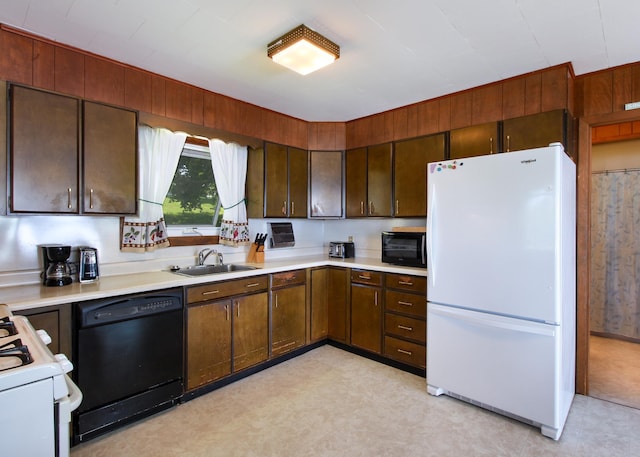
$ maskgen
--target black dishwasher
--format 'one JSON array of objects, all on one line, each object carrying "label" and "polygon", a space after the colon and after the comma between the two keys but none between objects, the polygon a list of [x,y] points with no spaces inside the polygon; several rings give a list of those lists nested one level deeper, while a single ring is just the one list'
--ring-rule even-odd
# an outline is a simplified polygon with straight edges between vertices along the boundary
[{"label": "black dishwasher", "polygon": [[83,401],[74,416],[74,443],[82,442],[121,426],[175,405],[183,395],[183,297],[181,287],[142,294],[124,296],[77,303],[74,308],[74,372],[76,382],[83,394]]}]

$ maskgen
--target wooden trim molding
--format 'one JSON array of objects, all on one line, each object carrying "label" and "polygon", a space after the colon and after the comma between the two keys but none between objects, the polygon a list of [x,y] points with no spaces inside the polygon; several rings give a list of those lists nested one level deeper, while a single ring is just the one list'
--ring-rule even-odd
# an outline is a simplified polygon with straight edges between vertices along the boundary
[{"label": "wooden trim molding", "polygon": [[191,236],[169,237],[169,240],[171,247],[180,246],[189,246],[208,245],[219,244],[219,236],[199,236]]}]

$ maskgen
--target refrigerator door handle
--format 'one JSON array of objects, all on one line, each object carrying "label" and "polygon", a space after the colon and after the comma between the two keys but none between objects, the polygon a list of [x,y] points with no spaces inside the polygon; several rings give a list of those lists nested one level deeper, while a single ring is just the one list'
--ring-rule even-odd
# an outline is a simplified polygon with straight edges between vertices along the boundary
[{"label": "refrigerator door handle", "polygon": [[428,312],[468,323],[473,325],[496,328],[500,329],[552,337],[556,335],[557,326],[553,325],[496,315],[440,306],[429,303]]},{"label": "refrigerator door handle", "polygon": [[433,251],[433,219],[435,203],[435,195],[436,191],[433,187],[431,192],[429,192],[429,196],[427,218],[426,240],[427,246],[427,257],[428,283],[435,284],[435,271],[434,267],[435,254]]}]

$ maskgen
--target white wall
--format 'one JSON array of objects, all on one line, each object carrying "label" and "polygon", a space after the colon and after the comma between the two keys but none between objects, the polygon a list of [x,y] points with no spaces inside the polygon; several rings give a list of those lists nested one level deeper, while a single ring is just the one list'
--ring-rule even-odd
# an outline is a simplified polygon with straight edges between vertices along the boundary
[{"label": "white wall", "polygon": [[[56,243],[72,245],[75,249],[79,246],[91,246],[98,249],[101,276],[105,276],[143,271],[154,271],[167,269],[172,265],[187,266],[195,263],[197,252],[206,246],[173,247],[148,253],[126,253],[119,250],[119,217],[67,216],[0,216],[0,286],[19,284],[37,283],[42,269],[39,245]],[[326,254],[329,241],[346,241],[350,234],[356,244],[356,255],[363,257],[380,257],[380,232],[396,226],[424,226],[425,219],[414,219],[370,219],[324,220],[290,219],[293,225],[296,242],[293,248],[270,249],[267,244],[265,255],[267,260],[280,257]],[[224,254],[226,262],[243,262],[246,257],[247,247],[235,248],[224,246],[212,246]],[[255,237],[258,232],[268,233],[268,222],[278,222],[271,219],[251,219],[249,223],[251,236]],[[77,248],[72,255],[72,260],[77,260]]]}]

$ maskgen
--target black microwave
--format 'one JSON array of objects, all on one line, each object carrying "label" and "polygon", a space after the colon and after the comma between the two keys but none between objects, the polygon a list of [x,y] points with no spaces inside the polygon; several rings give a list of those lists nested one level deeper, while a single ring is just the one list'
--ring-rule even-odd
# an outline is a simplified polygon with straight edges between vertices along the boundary
[{"label": "black microwave", "polygon": [[388,231],[382,232],[382,262],[405,266],[416,267],[427,267],[426,239],[426,232],[414,232]]}]

